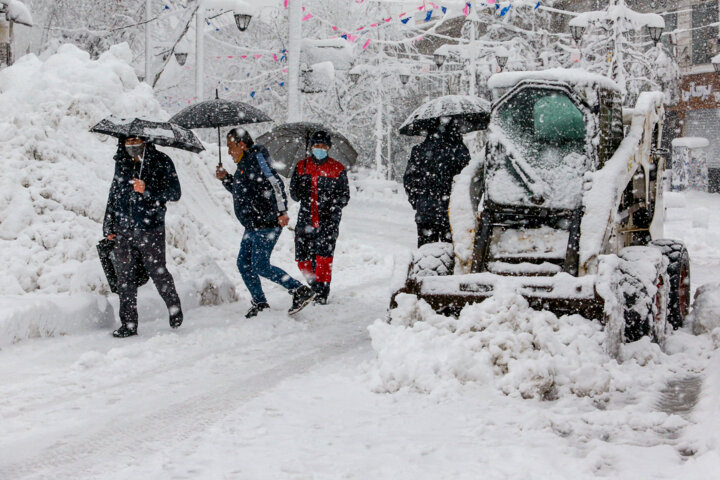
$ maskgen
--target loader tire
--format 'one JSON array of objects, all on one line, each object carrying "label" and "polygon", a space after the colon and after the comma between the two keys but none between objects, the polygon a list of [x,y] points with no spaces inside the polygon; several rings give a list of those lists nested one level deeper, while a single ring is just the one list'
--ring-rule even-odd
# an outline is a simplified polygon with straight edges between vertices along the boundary
[{"label": "loader tire", "polygon": [[444,276],[453,274],[454,266],[454,252],[452,243],[439,242],[427,244],[422,246],[413,253],[413,258],[410,273],[411,278],[419,278],[429,276]]},{"label": "loader tire", "polygon": [[[647,247],[629,247],[620,252],[620,257],[626,262],[621,270],[619,290],[622,294],[620,299],[622,303],[625,323],[624,336],[626,342],[633,342],[639,340],[644,336],[649,336],[655,343],[664,343],[667,321],[667,306],[669,302],[667,285],[669,281],[667,272],[664,268],[655,246]],[[650,271],[642,268],[651,263],[655,268]],[[650,291],[649,283],[655,286],[654,292]],[[650,274],[650,278],[643,278]]]},{"label": "loader tire", "polygon": [[683,243],[678,241],[667,239],[660,239],[652,242],[652,245],[661,250],[663,254],[668,260],[668,271],[670,287],[668,303],[668,322],[672,325],[673,329],[678,329],[682,327],[689,311],[691,294],[690,285],[690,264],[689,255]]}]

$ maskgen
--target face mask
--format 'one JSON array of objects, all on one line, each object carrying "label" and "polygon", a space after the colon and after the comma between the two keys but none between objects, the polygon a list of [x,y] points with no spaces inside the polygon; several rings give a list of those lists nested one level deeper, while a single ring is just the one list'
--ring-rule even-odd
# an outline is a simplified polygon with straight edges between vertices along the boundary
[{"label": "face mask", "polygon": [[314,157],[320,160],[327,158],[328,154],[328,153],[325,149],[317,148],[312,148],[312,153]]},{"label": "face mask", "polygon": [[141,144],[137,145],[125,145],[125,149],[129,156],[133,158],[138,157],[142,157],[143,153],[144,155],[145,146],[144,144]]}]

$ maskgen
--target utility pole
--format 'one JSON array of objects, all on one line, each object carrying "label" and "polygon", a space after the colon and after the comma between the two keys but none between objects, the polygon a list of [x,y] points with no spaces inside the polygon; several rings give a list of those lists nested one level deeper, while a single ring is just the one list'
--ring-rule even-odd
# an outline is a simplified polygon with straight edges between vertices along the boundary
[{"label": "utility pole", "polygon": [[203,38],[204,32],[205,10],[201,0],[198,0],[199,5],[196,12],[196,66],[195,71],[196,75],[195,84],[196,88],[195,101],[199,102],[203,101],[204,64],[204,47]]},{"label": "utility pole", "polygon": [[145,80],[147,83],[151,83],[152,53],[151,28],[152,10],[152,0],[146,0],[145,31]]},{"label": "utility pole", "polygon": [[302,108],[300,88],[300,60],[302,45],[302,0],[289,0],[288,10],[289,22],[288,63],[288,122],[298,122],[302,120]]}]

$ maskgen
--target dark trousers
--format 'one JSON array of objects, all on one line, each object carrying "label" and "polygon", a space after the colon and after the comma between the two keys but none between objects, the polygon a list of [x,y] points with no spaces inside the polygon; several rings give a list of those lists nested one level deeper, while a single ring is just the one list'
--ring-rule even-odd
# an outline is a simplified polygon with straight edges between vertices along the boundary
[{"label": "dark trousers", "polygon": [[137,262],[141,262],[165,303],[171,315],[181,311],[181,305],[172,276],[166,268],[166,254],[165,233],[164,229],[146,231],[137,230],[131,234],[118,235],[114,251],[118,281],[118,291],[120,302],[120,318],[123,325],[132,324],[137,325],[138,320],[137,305],[137,285],[134,266]]},{"label": "dark trousers", "polygon": [[282,231],[280,227],[269,229],[246,231],[242,239],[237,261],[237,265],[244,282],[250,293],[255,304],[267,302],[266,298],[261,286],[260,277],[266,278],[292,291],[303,285],[283,270],[270,264],[270,257]]},{"label": "dark trousers", "polygon": [[440,199],[421,198],[415,203],[416,212],[415,219],[418,232],[418,247],[428,243],[443,242],[452,242],[452,237],[449,216],[449,201]]},{"label": "dark trousers", "polygon": [[329,295],[334,255],[338,233],[337,223],[318,228],[313,228],[309,226],[297,228],[295,239],[295,257],[299,268],[315,292],[322,298],[326,299]]}]

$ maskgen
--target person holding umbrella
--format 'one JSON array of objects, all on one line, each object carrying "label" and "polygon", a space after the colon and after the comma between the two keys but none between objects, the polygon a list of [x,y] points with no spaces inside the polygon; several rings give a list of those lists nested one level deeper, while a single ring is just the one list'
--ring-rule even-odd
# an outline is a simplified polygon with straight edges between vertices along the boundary
[{"label": "person holding umbrella", "polygon": [[265,147],[255,144],[250,134],[242,128],[233,128],[227,135],[228,152],[238,166],[233,176],[220,165],[216,170],[216,176],[233,196],[235,214],[245,230],[241,243],[237,263],[242,278],[252,297],[252,304],[245,316],[250,319],[269,307],[259,277],[264,277],[286,288],[293,296],[292,306],[289,310],[290,315],[297,313],[312,301],[316,294],[312,289],[293,278],[283,270],[270,264],[270,257],[284,227],[288,225],[287,202],[283,182],[271,165],[270,155]]},{"label": "person holding umbrella", "polygon": [[113,332],[113,336],[120,338],[136,335],[138,326],[136,264],[141,263],[154,283],[168,309],[170,326],[175,329],[183,323],[183,315],[180,301],[173,278],[166,266],[165,225],[166,202],[178,201],[181,196],[181,189],[173,162],[168,156],[156,150],[153,144],[138,137],[124,138],[120,137],[115,158],[115,173],[111,186],[103,226],[103,235],[114,242],[115,267],[118,279],[117,287],[120,301],[120,318],[122,326]]},{"label": "person holding umbrella", "polygon": [[416,213],[415,218],[418,234],[418,247],[428,243],[441,242],[452,242],[449,214],[449,203],[453,179],[470,161],[470,152],[463,142],[463,138],[454,121],[444,122],[440,119],[436,128],[430,132],[422,143],[412,148],[411,155],[403,179],[404,186],[410,203]]},{"label": "person holding umbrella", "polygon": [[300,209],[296,227],[295,246],[296,260],[299,268],[317,294],[316,303],[324,305],[328,302],[334,254],[343,208],[348,204],[350,197],[347,173],[344,165],[328,156],[333,141],[326,131],[321,130],[314,133],[310,138],[311,156],[298,162],[291,177],[290,194],[293,199],[300,202]]}]

